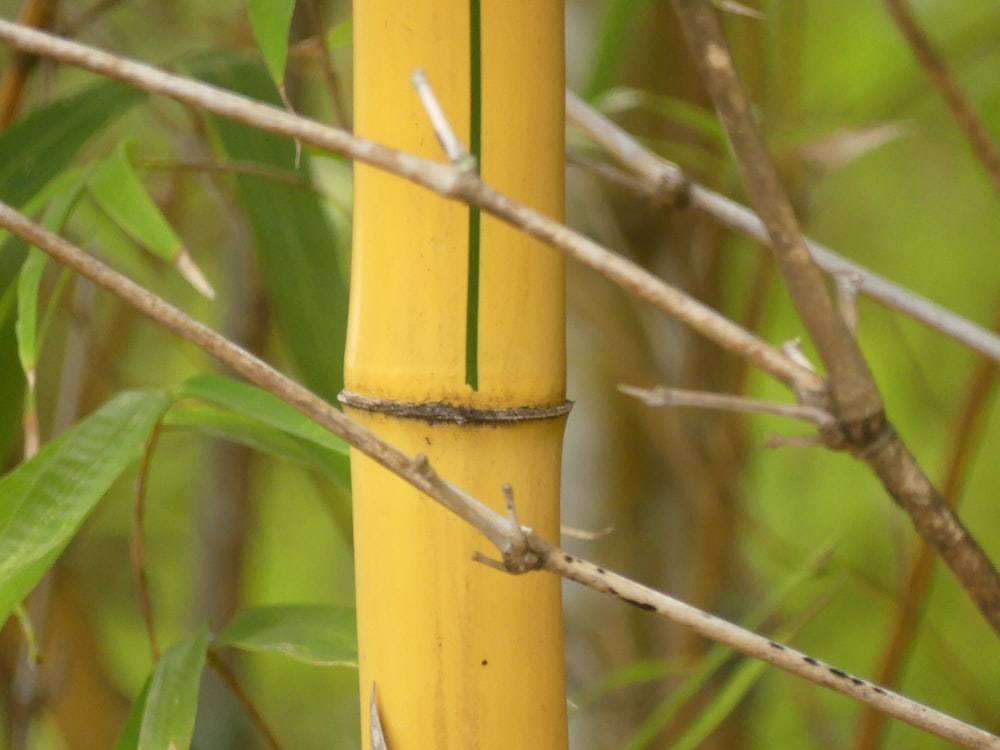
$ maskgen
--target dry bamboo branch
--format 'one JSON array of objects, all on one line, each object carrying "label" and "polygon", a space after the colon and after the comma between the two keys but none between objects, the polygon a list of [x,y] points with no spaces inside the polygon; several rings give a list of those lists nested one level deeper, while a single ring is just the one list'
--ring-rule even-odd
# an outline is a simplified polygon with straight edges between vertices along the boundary
[{"label": "dry bamboo branch", "polygon": [[907,512],[918,532],[946,563],[996,634],[1000,635],[1000,575],[989,558],[935,488],[884,415],[882,401],[870,371],[805,244],[789,200],[755,122],[748,97],[744,91],[712,7],[702,0],[674,0],[673,4],[729,139],[750,199],[771,238],[771,246],[797,312],[816,345],[828,373],[834,413],[847,447],[873,469],[890,495]]},{"label": "dry bamboo branch", "polygon": [[0,202],[0,224],[106,290],[179,337],[186,339],[249,380],[285,401],[475,527],[500,550],[505,571],[519,573],[542,568],[616,597],[786,671],[846,695],[915,726],[968,748],[1000,749],[1000,739],[970,725],[850,675],[838,669],[573,556],[537,537],[531,529],[518,525],[511,499],[507,518],[442,479],[421,455],[413,459],[349,418],[310,391],[79,248]]},{"label": "dry bamboo branch", "polygon": [[749,100],[743,89],[713,8],[702,0],[674,0],[674,6],[689,44],[693,49],[698,66],[729,139],[750,200],[767,230],[773,252],[796,310],[816,346],[829,375],[829,385],[835,413],[850,444],[863,451],[887,429],[881,399],[868,366],[839,313],[820,272],[806,246],[796,217],[754,119]]},{"label": "dry bamboo branch", "polygon": [[917,22],[905,0],[883,0],[892,19],[911,48],[917,60],[951,112],[968,144],[986,172],[996,193],[1000,197],[1000,154],[987,129],[956,83],[947,66]]},{"label": "dry bamboo branch", "polygon": [[[604,164],[588,162],[578,155],[571,155],[569,161],[598,172],[602,178],[617,182],[659,205],[673,205],[700,211],[720,223],[768,246],[770,239],[762,222],[752,210],[690,179],[678,165],[659,156],[571,92],[567,91],[567,120],[580,128],[605,151],[643,180],[638,185],[623,179],[624,175],[602,171]],[[995,360],[1000,362],[1000,336],[993,332],[927,299],[888,280],[863,266],[845,258],[821,244],[806,237],[805,242],[817,265],[828,274],[849,276],[858,280],[857,291]]]},{"label": "dry bamboo branch", "polygon": [[714,310],[664,282],[641,267],[608,250],[580,234],[485,185],[476,175],[449,165],[403,153],[346,132],[236,94],[83,45],[40,32],[0,19],[0,39],[14,48],[66,62],[242,123],[337,153],[396,174],[441,195],[473,205],[539,239],[603,275],[626,290],[671,315],[734,354],[750,362],[792,388],[800,396],[816,402],[825,392],[823,380]]}]

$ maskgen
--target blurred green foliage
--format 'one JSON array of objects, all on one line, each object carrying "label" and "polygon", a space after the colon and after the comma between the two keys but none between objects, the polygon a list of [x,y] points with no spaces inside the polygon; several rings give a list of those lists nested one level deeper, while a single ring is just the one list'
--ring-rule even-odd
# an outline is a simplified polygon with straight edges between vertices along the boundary
[{"label": "blurred green foliage", "polygon": [[[903,589],[915,534],[865,466],[817,448],[761,449],[765,435],[804,431],[777,418],[756,417],[729,424],[723,441],[714,415],[645,413],[615,396],[616,381],[642,379],[716,390],[742,380],[733,364],[584,273],[570,279],[571,395],[577,403],[566,455],[566,523],[618,529],[607,540],[574,543],[583,555],[751,625],[864,677],[876,674]],[[160,642],[203,657],[202,626],[221,633],[236,611],[273,605],[324,605],[343,612],[352,605],[351,533],[345,455],[259,393],[224,378],[200,352],[169,337],[82,283],[57,298],[52,268],[43,276],[39,301],[53,321],[40,351],[37,407],[43,441],[54,439],[121,391],[141,386],[175,398],[152,461],[145,504],[149,588]],[[47,63],[29,78],[18,120],[0,135],[0,198],[26,206],[60,175],[104,161],[125,138],[135,139],[135,174],[219,293],[214,303],[198,297],[168,265],[153,261],[85,195],[78,200],[63,232],[197,317],[287,370],[331,401],[339,390],[346,325],[348,232],[343,220],[351,176],[282,140]],[[997,196],[879,3],[761,0],[762,20],[722,13],[761,123],[809,234],[852,259],[986,326],[1000,301],[995,247],[1000,230]],[[658,746],[844,748],[854,736],[859,707],[798,680],[689,643],[672,627],[569,587],[567,594],[568,666],[572,694],[582,698],[570,724],[576,749]],[[664,2],[570,0],[567,4],[568,82],[663,154],[715,188],[741,198],[735,171]],[[761,249],[689,217],[664,213],[575,169],[570,174],[570,221],[740,319],[758,306],[757,331],[776,344],[804,334]],[[273,103],[280,101],[242,2],[112,4],[76,33],[84,40],[194,74]],[[124,737],[139,742],[143,686],[154,670],[128,564],[135,469],[123,472],[58,563],[80,594],[112,695],[136,708]],[[933,479],[941,480],[975,356],[915,322],[860,300],[860,339],[884,394],[890,417]],[[947,573],[938,570],[923,605],[924,617],[898,686],[902,692],[997,732],[1000,728],[990,697],[1000,691],[1000,662],[994,637]],[[295,662],[273,648],[239,653],[221,649],[286,748],[345,748],[358,746],[357,687],[352,670]],[[991,132],[1000,132],[1000,8],[973,0],[933,0],[917,4],[918,15]],[[16,463],[23,382],[14,339],[15,287],[26,248],[5,237],[0,246],[0,447],[7,470]],[[972,465],[962,496],[962,515],[994,560],[1000,558],[999,465],[989,460],[998,435],[991,397],[980,404],[985,427],[966,457]],[[313,54],[294,44],[312,34],[304,13],[293,17],[284,86],[296,110],[330,121],[335,110]],[[261,747],[243,712],[206,676],[194,734],[196,747]],[[706,464],[724,454],[721,489],[704,490],[681,476],[692,455]],[[940,748],[945,744],[891,721],[881,747]],[[339,35],[329,54],[349,111],[350,48]],[[751,372],[743,391],[787,402],[789,393]],[[702,566],[716,554],[722,570],[708,595],[696,588]],[[348,29],[349,4],[326,3],[327,29]],[[32,734],[35,749],[61,748],[48,718]],[[82,5],[60,4],[62,24],[80,20]],[[0,0],[0,17],[14,18],[20,3]]]}]

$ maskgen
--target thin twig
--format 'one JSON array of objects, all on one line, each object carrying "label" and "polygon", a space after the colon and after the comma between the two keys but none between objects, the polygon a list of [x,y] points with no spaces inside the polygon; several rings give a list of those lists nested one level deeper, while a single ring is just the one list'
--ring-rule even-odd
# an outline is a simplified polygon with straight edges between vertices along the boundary
[{"label": "thin twig", "polygon": [[271,750],[281,750],[281,746],[265,720],[230,668],[211,647],[207,653],[207,660],[210,667],[216,672],[233,694],[246,712],[252,723]]},{"label": "thin twig", "polygon": [[709,639],[726,645],[738,651],[852,698],[860,703],[875,706],[885,713],[964,747],[975,748],[1000,748],[1000,738],[880,687],[823,662],[700,610],[672,597],[656,591],[553,547],[543,554],[544,568],[569,579],[616,597],[658,617],[684,626]]},{"label": "thin twig", "polygon": [[[981,438],[988,413],[987,402],[995,387],[1000,369],[996,361],[980,358],[963,389],[962,405],[952,425],[941,481],[942,494],[953,508],[958,506],[971,465],[975,445]],[[882,685],[895,685],[912,650],[911,646],[917,632],[933,571],[934,556],[930,548],[919,539],[913,547],[908,574],[900,590],[893,619],[877,671],[877,679]],[[883,715],[871,710],[862,710],[858,718],[851,746],[852,750],[872,750],[877,747],[884,728]],[[1000,331],[1000,304],[994,311],[993,328]]]},{"label": "thin twig", "polygon": [[753,117],[752,108],[738,76],[724,36],[711,6],[701,0],[673,0],[674,6],[728,137],[748,194],[771,239],[771,247],[793,303],[826,367],[834,414],[847,447],[876,473],[888,493],[906,510],[918,532],[943,559],[996,634],[1000,636],[1000,575],[985,552],[938,492],[886,418],[882,401],[869,367],[837,308],[805,243],[791,205]]},{"label": "thin twig", "polygon": [[[618,177],[612,178],[658,206],[669,205],[685,206],[704,213],[720,223],[767,246],[770,240],[762,222],[752,210],[692,180],[674,163],[664,159],[638,142],[635,138],[592,108],[571,92],[567,91],[567,119],[579,127],[602,148],[644,180],[644,186],[636,186]],[[806,238],[806,243],[817,265],[830,275],[849,274],[858,279],[858,292],[927,326],[995,360],[1000,362],[1000,336],[838,254],[820,243]]]},{"label": "thin twig", "polygon": [[726,41],[712,7],[703,0],[672,0],[676,13],[728,137],[750,201],[768,231],[772,250],[796,311],[814,343],[829,375],[829,386],[835,413],[849,442],[862,450],[887,429],[881,399],[868,366],[845,324],[804,241],[796,216],[754,118],[749,100],[740,81]]},{"label": "thin twig", "polygon": [[747,413],[768,414],[804,420],[812,423],[822,430],[830,428],[834,422],[833,415],[818,408],[796,404],[785,404],[753,398],[726,394],[687,390],[660,386],[650,389],[641,388],[625,384],[618,384],[618,390],[622,393],[638,399],[648,406],[655,407],[689,407]]},{"label": "thin twig", "polygon": [[114,295],[171,332],[191,342],[255,384],[271,392],[476,528],[501,552],[505,572],[519,573],[537,569],[547,570],[619,598],[789,672],[874,706],[900,719],[966,747],[1000,749],[1000,738],[854,677],[809,656],[801,654],[573,556],[539,538],[531,529],[517,525],[513,509],[504,516],[442,479],[423,456],[411,458],[278,371],[70,243],[0,202],[0,224]]},{"label": "thin twig", "polygon": [[344,103],[338,76],[333,68],[325,41],[325,25],[319,0],[306,0],[305,4],[313,30],[313,40],[318,53],[320,69],[337,118],[341,126],[348,130],[352,130],[352,126]]},{"label": "thin twig", "polygon": [[146,573],[145,538],[145,505],[146,491],[151,463],[162,428],[162,422],[158,421],[154,426],[143,452],[134,486],[133,507],[133,526],[130,546],[132,567],[141,615],[145,626],[152,659],[156,662],[160,656],[152,604]]},{"label": "thin twig", "polygon": [[1000,154],[986,127],[955,81],[942,57],[938,54],[930,40],[920,27],[905,0],[883,0],[892,19],[910,47],[919,63],[953,115],[963,135],[987,174],[996,193],[1000,197]]},{"label": "thin twig", "polygon": [[663,310],[735,355],[745,359],[793,389],[801,397],[814,401],[821,399],[826,389],[822,377],[793,363],[773,347],[689,295],[669,285],[636,264],[608,250],[583,235],[487,186],[473,173],[399,151],[349,133],[233,93],[84,45],[40,32],[0,19],[0,40],[15,48],[52,58],[110,77],[256,128],[298,140],[393,173],[448,198],[476,206],[588,266],[636,296]]}]

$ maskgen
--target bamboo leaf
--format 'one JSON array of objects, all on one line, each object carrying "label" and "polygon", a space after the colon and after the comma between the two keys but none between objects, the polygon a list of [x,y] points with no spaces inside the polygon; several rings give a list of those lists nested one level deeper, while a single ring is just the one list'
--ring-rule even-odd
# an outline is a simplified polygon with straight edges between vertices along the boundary
[{"label": "bamboo leaf", "polygon": [[[343,384],[343,355],[346,339],[347,286],[338,261],[337,246],[347,239],[336,236],[316,192],[260,175],[242,174],[235,176],[239,197],[254,236],[263,280],[283,338],[307,386],[333,403]],[[226,158],[290,172],[300,181],[311,182],[305,166],[295,166],[295,145],[292,141],[217,117],[208,118]],[[194,70],[210,82],[274,104],[280,103],[276,90],[261,67],[237,55],[216,55],[196,65]]]},{"label": "bamboo leaf", "polygon": [[284,654],[299,661],[326,666],[356,666],[357,656],[355,613],[353,608],[328,605],[281,605],[249,608],[240,611],[216,639],[215,644],[253,651],[270,651]]},{"label": "bamboo leaf", "polygon": [[172,645],[160,658],[144,689],[135,703],[115,750],[166,750],[175,748],[184,749],[190,747],[196,716],[200,680],[206,657],[209,634],[207,628],[203,626],[192,635]]},{"label": "bamboo leaf", "polygon": [[[77,94],[39,107],[0,133],[0,199],[15,207],[22,207],[31,200],[57,175],[68,167],[81,146],[128,106],[142,99],[146,93],[116,82],[106,82],[85,89]],[[0,393],[7,394],[0,402],[0,457],[7,455],[18,426],[22,387],[13,317],[8,309],[0,309]],[[13,293],[15,279],[27,254],[27,244],[9,237],[0,247],[0,289]]]},{"label": "bamboo leaf", "polygon": [[92,171],[88,183],[90,193],[97,203],[118,227],[148,251],[174,265],[184,278],[202,294],[211,299],[215,296],[214,290],[152,198],[136,173],[132,163],[135,146],[134,139],[124,139],[110,157]]},{"label": "bamboo leaf", "polygon": [[228,440],[261,452],[296,463],[308,469],[320,471],[336,479],[345,487],[350,487],[349,455],[344,450],[332,450],[319,444],[294,437],[255,418],[223,408],[211,406],[181,404],[172,407],[164,421],[165,426],[180,429],[190,429]]},{"label": "bamboo leaf", "polygon": [[709,704],[698,711],[692,723],[670,748],[673,750],[694,750],[707,736],[713,732],[734,709],[763,674],[769,665],[762,661],[744,658],[733,674],[729,676],[722,688],[715,694]]},{"label": "bamboo leaf", "polygon": [[646,3],[644,0],[613,0],[607,4],[602,22],[596,51],[583,95],[585,99],[591,100],[613,84],[620,70],[625,54],[633,42],[633,30]]},{"label": "bamboo leaf", "polygon": [[268,70],[276,85],[283,87],[287,57],[289,31],[295,4],[294,0],[248,0],[248,12],[254,36]]},{"label": "bamboo leaf", "polygon": [[191,377],[174,391],[176,396],[191,396],[208,400],[255,418],[284,432],[345,455],[349,452],[346,443],[340,438],[326,430],[277,397],[253,385],[215,374],[202,374]]},{"label": "bamboo leaf", "polygon": [[19,465],[0,479],[0,621],[6,621],[13,606],[26,595],[67,545],[98,501],[140,451],[145,440],[169,403],[168,395],[152,391],[132,391],[119,394],[56,440],[45,445],[34,458]]},{"label": "bamboo leaf", "polygon": [[137,102],[145,96],[144,92],[116,82],[106,82],[86,89],[77,94],[38,108],[0,133],[0,153],[6,156],[0,160],[0,199],[16,207],[22,206],[69,164],[81,146],[127,106]]},{"label": "bamboo leaf", "polygon": [[145,682],[140,693],[132,704],[124,725],[115,746],[115,750],[134,750],[138,747],[142,724],[143,716],[152,680],[151,674]]}]

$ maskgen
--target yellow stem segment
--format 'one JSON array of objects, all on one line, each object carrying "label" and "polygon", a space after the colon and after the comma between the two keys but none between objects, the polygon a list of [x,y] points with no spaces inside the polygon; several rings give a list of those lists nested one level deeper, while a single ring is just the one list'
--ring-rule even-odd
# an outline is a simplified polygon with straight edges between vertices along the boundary
[{"label": "yellow stem segment", "polygon": [[[428,421],[392,414],[392,402],[492,410],[559,406],[565,401],[564,271],[562,256],[489,217],[479,217],[479,269],[469,268],[470,210],[390,175],[359,165],[355,171],[355,213],[350,316],[345,371],[346,390],[384,403],[387,413],[350,408],[351,415],[410,454],[425,453],[441,475],[497,508],[503,508],[502,484],[512,484],[521,521],[555,542],[559,533],[558,497],[563,418],[507,422]],[[557,750],[567,746],[560,587],[558,578],[537,574],[511,578],[470,560],[474,550],[497,556],[477,533],[356,452],[352,457],[360,672],[364,742],[368,748],[367,699],[375,683],[382,724],[391,750],[540,747]],[[499,189],[557,219],[563,208],[563,3],[558,0],[356,0],[354,15],[356,132],[406,151],[444,160],[440,146],[410,81],[414,68],[422,67],[454,130],[467,145],[480,143],[482,177]],[[480,42],[479,118],[473,116],[476,102],[472,43]],[[470,279],[478,281],[478,309],[467,315]],[[470,386],[467,364],[473,356],[477,373]],[[469,129],[475,121],[482,122],[478,140]],[[470,28],[479,8],[479,34]],[[479,328],[469,337],[466,322]]]}]

